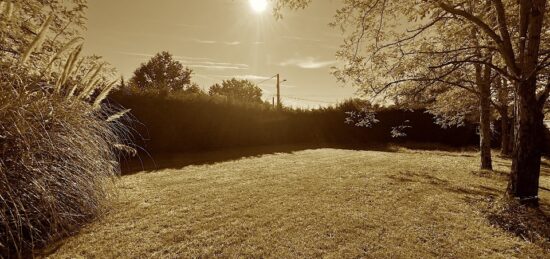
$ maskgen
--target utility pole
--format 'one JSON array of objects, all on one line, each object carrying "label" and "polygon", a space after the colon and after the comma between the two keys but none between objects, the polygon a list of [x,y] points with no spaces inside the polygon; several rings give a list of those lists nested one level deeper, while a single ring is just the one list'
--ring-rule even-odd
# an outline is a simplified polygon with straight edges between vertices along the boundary
[{"label": "utility pole", "polygon": [[275,101],[275,97],[273,95],[272,100],[272,104],[275,109],[276,106]]},{"label": "utility pole", "polygon": [[280,97],[280,74],[275,75],[277,76],[277,108],[281,109],[282,105]]}]

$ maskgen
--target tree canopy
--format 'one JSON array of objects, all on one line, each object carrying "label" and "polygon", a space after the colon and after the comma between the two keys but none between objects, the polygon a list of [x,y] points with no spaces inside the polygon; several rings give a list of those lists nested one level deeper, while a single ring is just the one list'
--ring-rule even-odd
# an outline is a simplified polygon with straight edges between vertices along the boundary
[{"label": "tree canopy", "polygon": [[192,87],[191,82],[191,76],[193,72],[191,69],[187,68],[180,62],[174,59],[173,55],[166,51],[157,54],[148,61],[148,62],[141,64],[139,68],[135,70],[133,76],[130,80],[130,85],[139,89],[151,89],[164,90],[169,92],[172,91],[186,90],[187,88]]},{"label": "tree canopy", "polygon": [[210,87],[209,92],[210,95],[216,95],[223,96],[231,100],[243,102],[258,103],[262,103],[262,89],[252,82],[248,80],[239,80],[234,78],[229,80],[225,80],[220,84],[216,84]]}]

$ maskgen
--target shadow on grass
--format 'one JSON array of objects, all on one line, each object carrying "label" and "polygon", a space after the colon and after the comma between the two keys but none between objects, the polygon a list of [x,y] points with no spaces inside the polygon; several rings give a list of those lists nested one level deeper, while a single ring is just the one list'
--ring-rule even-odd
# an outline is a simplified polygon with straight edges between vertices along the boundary
[{"label": "shadow on grass", "polygon": [[420,183],[429,184],[436,188],[439,188],[445,191],[460,194],[489,197],[495,196],[499,194],[499,190],[485,186],[481,185],[473,185],[469,188],[465,188],[460,186],[453,185],[450,181],[436,177],[431,175],[411,173],[404,173],[406,174],[395,176],[397,175],[389,176],[389,178],[403,183],[410,182],[416,182]]},{"label": "shadow on grass", "polygon": [[397,150],[393,145],[357,145],[351,144],[347,145],[337,144],[301,144],[299,145],[260,146],[256,147],[246,147],[195,152],[177,153],[171,153],[143,155],[136,159],[126,160],[121,162],[122,170],[122,175],[129,175],[144,171],[151,171],[167,169],[180,169],[187,166],[198,165],[204,165],[237,160],[247,158],[260,157],[266,155],[284,153],[289,154],[301,151],[315,149],[328,148],[363,151],[368,150],[372,151],[389,152],[396,152]]},{"label": "shadow on grass", "polygon": [[[409,183],[414,182],[428,184],[433,188],[437,188],[447,192],[465,195],[462,199],[474,207],[480,210],[490,224],[523,239],[536,244],[546,250],[550,250],[550,218],[549,214],[550,208],[550,204],[541,201],[540,208],[535,209],[524,206],[513,200],[506,198],[503,190],[483,185],[473,184],[467,188],[453,184],[453,182],[430,175],[411,173],[403,173],[405,174],[389,176],[389,178],[402,183]],[[495,178],[507,177],[508,174],[504,172],[487,172],[483,171],[478,174],[492,174]]]},{"label": "shadow on grass", "polygon": [[491,224],[515,235],[518,237],[536,244],[547,250],[550,250],[550,217],[546,212],[539,208],[535,209],[526,207],[513,200],[504,198],[491,201],[484,212],[485,215]]},{"label": "shadow on grass", "polygon": [[544,176],[550,176],[550,161],[543,159],[541,162],[541,175]]},{"label": "shadow on grass", "polygon": [[434,151],[449,152],[456,153],[452,155],[466,157],[476,157],[477,155],[471,153],[477,151],[477,147],[473,146],[454,147],[442,144],[434,143],[430,143],[408,142],[400,142],[396,143],[391,143],[390,145],[396,146],[412,150],[421,151]]}]

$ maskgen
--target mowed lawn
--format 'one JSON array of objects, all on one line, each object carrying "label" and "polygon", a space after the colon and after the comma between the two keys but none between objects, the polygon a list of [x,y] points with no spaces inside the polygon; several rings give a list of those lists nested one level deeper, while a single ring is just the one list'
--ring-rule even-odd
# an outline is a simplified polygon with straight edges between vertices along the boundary
[{"label": "mowed lawn", "polygon": [[[120,191],[110,212],[85,228],[81,233],[64,241],[51,258],[131,258],[146,257],[161,258],[224,257],[314,258],[318,257],[337,258],[421,258],[438,257],[451,258],[480,257],[503,258],[545,257],[549,251],[546,243],[532,243],[493,224],[486,212],[488,204],[499,197],[505,188],[510,162],[496,157],[496,173],[479,173],[477,152],[418,151],[403,149],[388,151],[362,151],[339,149],[314,149],[289,153],[280,153],[239,159],[233,161],[140,173],[123,177],[119,184]],[[549,212],[550,191],[550,170],[544,168],[541,195],[544,211]]]}]

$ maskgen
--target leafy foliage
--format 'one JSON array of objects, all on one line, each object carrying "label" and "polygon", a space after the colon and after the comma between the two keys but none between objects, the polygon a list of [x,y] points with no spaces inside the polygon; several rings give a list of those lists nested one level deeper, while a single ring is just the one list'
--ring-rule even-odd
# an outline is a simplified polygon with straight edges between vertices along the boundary
[{"label": "leafy foliage", "polygon": [[173,55],[165,51],[155,55],[146,63],[144,63],[135,71],[133,76],[130,81],[130,86],[140,89],[154,89],[171,92],[176,91],[191,89],[191,91],[196,91],[197,89],[196,85],[191,85],[191,80],[192,70],[184,67],[182,63],[174,59]]},{"label": "leafy foliage", "polygon": [[216,84],[210,87],[209,94],[213,96],[217,95],[219,96],[223,96],[231,100],[242,102],[258,103],[262,103],[262,89],[249,80],[239,80],[234,78],[229,80],[224,80],[221,84]]},{"label": "leafy foliage", "polygon": [[[478,139],[475,126],[468,124],[464,127],[451,127],[445,130],[434,123],[434,117],[423,110],[405,110],[394,108],[382,108],[371,105],[372,111],[380,121],[369,128],[342,123],[348,116],[346,112],[360,112],[362,108],[354,101],[348,101],[334,107],[312,110],[291,109],[287,108],[276,109],[269,105],[261,103],[241,102],[233,101],[219,96],[197,95],[178,93],[167,95],[160,95],[153,91],[141,91],[137,92],[121,91],[112,95],[113,101],[132,109],[132,113],[139,122],[132,125],[144,138],[139,144],[152,154],[205,151],[232,148],[268,145],[300,144],[305,143],[317,145],[332,144],[368,147],[374,144],[384,144],[403,141],[445,144],[455,146],[468,146],[474,144]],[[390,134],[393,126],[401,124],[404,120],[408,120],[413,128],[407,129],[407,137],[395,139]]]}]

